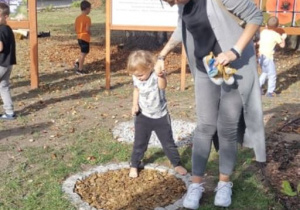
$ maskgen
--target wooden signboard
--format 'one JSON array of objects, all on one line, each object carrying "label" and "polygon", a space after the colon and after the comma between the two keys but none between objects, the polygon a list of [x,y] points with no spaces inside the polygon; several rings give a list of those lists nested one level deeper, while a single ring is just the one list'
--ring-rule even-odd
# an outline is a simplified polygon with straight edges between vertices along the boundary
[{"label": "wooden signboard", "polygon": [[[176,6],[171,7],[166,3],[162,1],[156,0],[107,0],[106,3],[106,89],[110,89],[110,56],[111,52],[110,48],[111,42],[111,30],[124,30],[147,31],[173,31],[177,25],[178,13],[178,7]],[[184,51],[184,47],[182,55],[181,78],[181,90],[184,90],[185,86],[186,58]]]},{"label": "wooden signboard", "polygon": [[[39,83],[38,68],[38,51],[37,30],[37,10],[36,12],[37,4],[37,0],[27,0],[27,5],[26,5],[28,17],[26,17],[26,20],[20,20],[16,19],[16,20],[13,19],[7,22],[14,29],[29,29],[30,49],[30,64],[31,84],[31,88],[36,89],[34,88],[38,88]],[[18,4],[24,3],[24,0],[3,0],[6,1],[10,6],[10,10],[13,11]],[[9,16],[13,17],[13,13]]]}]

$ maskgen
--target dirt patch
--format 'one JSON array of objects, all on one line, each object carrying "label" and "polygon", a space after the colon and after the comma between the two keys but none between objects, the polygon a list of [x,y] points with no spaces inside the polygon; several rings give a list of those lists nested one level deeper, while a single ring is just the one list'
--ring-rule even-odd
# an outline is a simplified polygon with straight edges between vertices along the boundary
[{"label": "dirt patch", "polygon": [[268,162],[265,169],[267,179],[270,185],[275,189],[278,200],[283,204],[286,209],[295,210],[300,208],[299,194],[292,196],[287,194],[283,189],[283,182],[286,181],[289,183],[293,192],[297,192],[297,188],[300,184],[300,179],[299,181],[300,173],[300,117],[286,123],[282,127],[278,129],[280,131],[270,136],[267,142],[267,146]]}]

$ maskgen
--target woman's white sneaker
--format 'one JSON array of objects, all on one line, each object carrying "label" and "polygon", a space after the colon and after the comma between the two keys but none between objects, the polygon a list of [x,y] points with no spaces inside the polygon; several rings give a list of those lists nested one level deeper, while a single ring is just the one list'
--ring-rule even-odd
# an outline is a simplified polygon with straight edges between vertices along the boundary
[{"label": "woman's white sneaker", "polygon": [[205,189],[204,188],[202,185],[203,185],[203,183],[199,184],[200,183],[192,183],[188,188],[188,190],[183,202],[183,206],[186,208],[191,209],[198,209],[199,207],[199,202]]},{"label": "woman's white sneaker", "polygon": [[216,194],[215,196],[214,205],[217,206],[223,207],[227,207],[231,205],[231,199],[233,183],[231,182],[226,182],[220,181],[219,180],[218,185],[215,189]]}]

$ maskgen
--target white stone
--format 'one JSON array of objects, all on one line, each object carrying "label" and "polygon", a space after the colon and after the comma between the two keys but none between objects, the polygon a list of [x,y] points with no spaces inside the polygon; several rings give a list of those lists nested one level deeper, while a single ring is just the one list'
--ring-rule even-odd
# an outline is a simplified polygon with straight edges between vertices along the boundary
[{"label": "white stone", "polygon": [[[196,124],[191,122],[188,122],[180,120],[172,120],[171,124],[173,132],[173,137],[176,145],[179,147],[191,144],[194,130],[196,126]],[[131,119],[131,121],[123,122],[116,124],[112,131],[113,133],[114,139],[121,142],[132,143],[134,142],[134,123]],[[157,137],[155,133],[153,132],[150,138],[149,145],[149,147],[161,147],[161,144]]]}]

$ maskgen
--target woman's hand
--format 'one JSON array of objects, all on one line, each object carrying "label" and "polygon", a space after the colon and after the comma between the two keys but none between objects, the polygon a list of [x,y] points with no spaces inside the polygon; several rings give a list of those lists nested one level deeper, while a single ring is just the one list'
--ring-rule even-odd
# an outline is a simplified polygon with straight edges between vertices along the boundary
[{"label": "woman's hand", "polygon": [[230,49],[229,51],[223,52],[219,54],[216,58],[215,66],[218,66],[216,65],[220,64],[224,66],[237,59],[237,57]]},{"label": "woman's hand", "polygon": [[154,67],[155,73],[156,73],[158,77],[162,77],[164,74],[164,60],[160,59],[158,59]]}]

